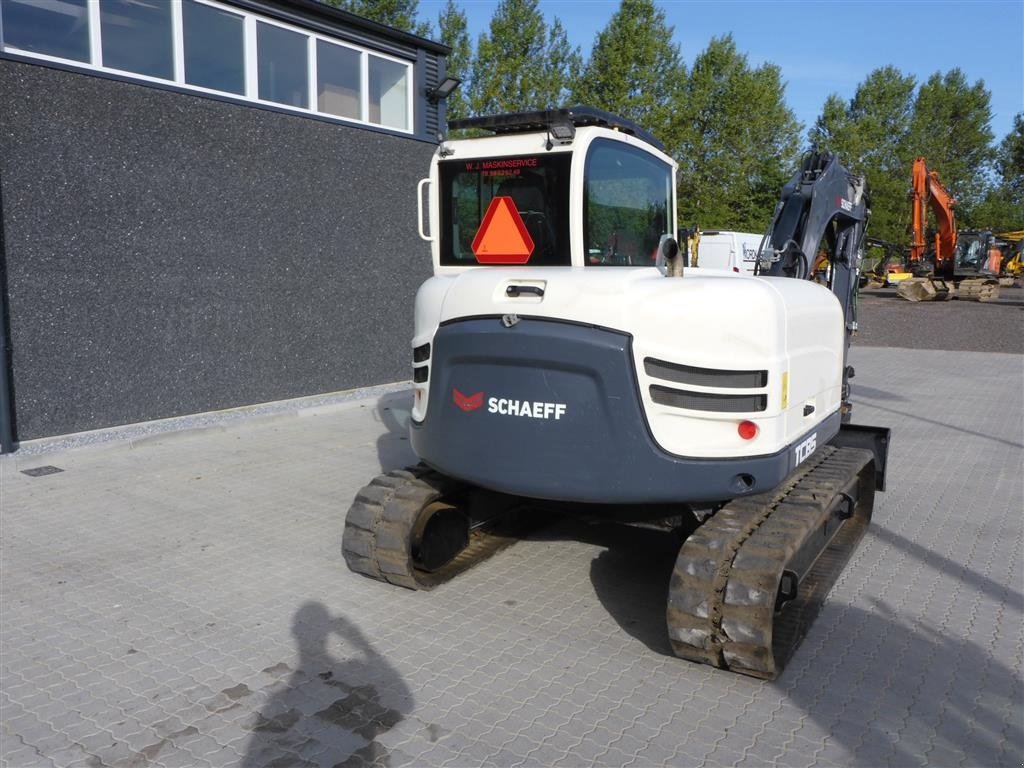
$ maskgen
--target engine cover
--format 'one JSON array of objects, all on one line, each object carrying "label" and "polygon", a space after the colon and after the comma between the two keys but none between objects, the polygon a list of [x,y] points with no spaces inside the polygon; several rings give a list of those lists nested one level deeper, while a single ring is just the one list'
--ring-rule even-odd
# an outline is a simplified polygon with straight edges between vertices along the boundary
[{"label": "engine cover", "polygon": [[731,457],[681,456],[666,451],[654,439],[641,397],[631,336],[620,331],[552,319],[524,318],[510,325],[497,316],[453,320],[438,327],[431,340],[428,399],[411,425],[412,447],[424,462],[442,472],[492,490],[544,499],[606,503],[712,502],[763,491],[777,485],[798,465],[839,430],[839,411],[812,424],[791,443],[768,454]]}]

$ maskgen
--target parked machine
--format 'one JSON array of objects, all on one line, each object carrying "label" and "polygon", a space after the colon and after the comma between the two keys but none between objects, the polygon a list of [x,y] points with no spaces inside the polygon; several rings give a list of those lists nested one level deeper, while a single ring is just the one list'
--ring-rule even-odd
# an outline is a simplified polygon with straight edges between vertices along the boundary
[{"label": "parked machine", "polygon": [[[512,542],[518,513],[580,512],[623,523],[687,522],[669,587],[666,617],[672,648],[682,658],[765,678],[775,678],[799,642],[870,520],[875,491],[884,489],[888,429],[850,425],[848,346],[855,325],[855,296],[868,208],[863,179],[849,174],[831,154],[810,154],[783,191],[766,237],[770,247],[754,275],[686,268],[676,234],[675,164],[655,138],[629,121],[590,107],[456,120],[451,127],[490,131],[489,137],[442,142],[420,187],[420,234],[431,243],[434,273],[417,292],[412,346],[413,394],[410,434],[420,465],[379,475],[358,493],[347,514],[342,551],[351,570],[412,590],[435,587]],[[810,281],[814,257],[823,246],[829,256],[826,286]]]},{"label": "parked machine", "polygon": [[[917,157],[912,168],[912,240],[909,253],[909,268],[915,277],[899,281],[898,292],[900,296],[912,301],[945,300],[951,298],[955,289],[958,298],[965,300],[991,301],[998,298],[998,267],[993,271],[989,258],[988,239],[992,234],[973,231],[958,232],[954,209],[956,201],[939,180],[937,172],[927,168],[925,157]],[[927,242],[926,233],[927,211],[933,211],[937,228],[933,243]]]},{"label": "parked machine", "polygon": [[699,230],[696,248],[690,251],[690,266],[703,268],[720,269],[751,274],[755,272],[760,247],[763,235],[759,234],[720,230]]},{"label": "parked machine", "polygon": [[1001,254],[999,275],[1001,285],[1011,286],[1018,282],[1024,275],[1024,230],[1002,232],[997,234],[995,243]]}]

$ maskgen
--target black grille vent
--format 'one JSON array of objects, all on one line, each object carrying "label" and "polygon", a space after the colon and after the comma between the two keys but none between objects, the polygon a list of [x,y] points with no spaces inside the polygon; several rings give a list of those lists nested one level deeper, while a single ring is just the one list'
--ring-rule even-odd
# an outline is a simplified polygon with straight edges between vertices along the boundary
[{"label": "black grille vent", "polygon": [[420,363],[429,360],[430,354],[430,344],[428,343],[414,348],[413,353],[413,359],[414,363]]},{"label": "black grille vent", "polygon": [[[417,102],[425,111],[425,118],[424,125],[427,135],[432,138],[445,129],[440,123],[439,114],[441,107],[440,103],[431,103],[427,100],[421,100]],[[428,89],[434,88],[442,79],[439,75],[439,63],[437,54],[429,54],[425,55],[424,78]]]},{"label": "black grille vent", "polygon": [[652,377],[688,385],[729,388],[760,388],[767,385],[768,372],[764,370],[728,370],[708,369],[677,364],[645,357],[644,364],[646,373]]},{"label": "black grille vent", "polygon": [[429,370],[429,366],[421,366],[413,369],[413,381],[416,383],[423,383],[427,381]]},{"label": "black grille vent", "polygon": [[679,390],[652,384],[650,388],[651,399],[656,403],[668,406],[693,410],[724,413],[740,413],[766,411],[767,399],[766,394],[733,395]]}]

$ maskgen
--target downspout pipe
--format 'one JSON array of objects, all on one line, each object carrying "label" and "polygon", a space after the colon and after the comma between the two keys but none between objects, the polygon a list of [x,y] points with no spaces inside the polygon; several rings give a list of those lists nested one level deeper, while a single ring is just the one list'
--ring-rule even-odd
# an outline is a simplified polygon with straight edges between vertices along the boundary
[{"label": "downspout pipe", "polygon": [[12,453],[16,449],[13,402],[12,349],[9,321],[7,270],[3,218],[2,184],[0,184],[0,454]]}]

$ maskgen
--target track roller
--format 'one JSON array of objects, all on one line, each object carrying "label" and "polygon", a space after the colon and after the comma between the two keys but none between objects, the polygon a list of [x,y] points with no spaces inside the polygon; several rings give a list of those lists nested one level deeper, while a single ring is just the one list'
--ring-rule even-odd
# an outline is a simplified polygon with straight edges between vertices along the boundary
[{"label": "track roller", "polygon": [[[372,578],[412,589],[430,589],[450,579],[516,541],[510,533],[515,514],[500,514],[510,511],[510,497],[478,496],[475,489],[421,465],[381,474],[359,491],[347,513],[342,544],[343,555],[350,569]],[[496,508],[485,515],[491,519],[486,525],[474,523],[481,515],[470,515],[470,506],[479,507],[480,498],[489,499]]]},{"label": "track roller", "polygon": [[865,449],[825,447],[801,466],[780,487],[770,492],[730,502],[703,524],[681,547],[671,579],[667,611],[668,634],[676,656],[766,679],[776,678],[808,629],[832,585],[865,532],[871,516],[875,487],[874,453]]}]

